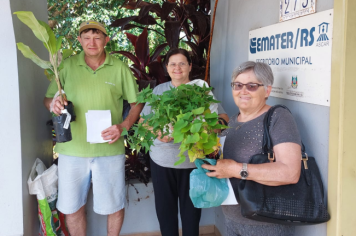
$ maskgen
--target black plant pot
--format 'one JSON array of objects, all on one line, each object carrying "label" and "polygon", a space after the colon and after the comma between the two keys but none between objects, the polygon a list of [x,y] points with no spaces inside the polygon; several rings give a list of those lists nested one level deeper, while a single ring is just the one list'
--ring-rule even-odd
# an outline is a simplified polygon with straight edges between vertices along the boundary
[{"label": "black plant pot", "polygon": [[[67,116],[67,114],[61,114],[60,116],[52,117],[53,125],[55,131],[56,137],[56,142],[61,143],[67,142],[72,140],[72,137],[70,123],[68,129],[65,129],[64,126]],[[72,102],[68,101],[68,105],[64,107],[71,115],[71,121],[75,121],[76,116],[75,115],[73,106]]]},{"label": "black plant pot", "polygon": [[66,106],[64,106],[71,115],[71,122],[76,120],[76,115],[74,111],[74,106],[72,102],[71,101],[67,101],[68,103],[68,105]]}]

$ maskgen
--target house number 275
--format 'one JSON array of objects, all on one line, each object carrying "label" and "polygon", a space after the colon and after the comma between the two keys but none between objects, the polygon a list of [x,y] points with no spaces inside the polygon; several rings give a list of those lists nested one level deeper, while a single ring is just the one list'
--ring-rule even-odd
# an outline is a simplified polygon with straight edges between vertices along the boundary
[{"label": "house number 275", "polygon": [[[284,0],[285,5],[286,5],[284,14],[288,14],[289,13],[297,11],[295,10],[300,10],[308,7],[309,1],[310,0],[300,0],[302,1],[296,0]],[[300,5],[299,6],[299,7],[296,6]]]}]

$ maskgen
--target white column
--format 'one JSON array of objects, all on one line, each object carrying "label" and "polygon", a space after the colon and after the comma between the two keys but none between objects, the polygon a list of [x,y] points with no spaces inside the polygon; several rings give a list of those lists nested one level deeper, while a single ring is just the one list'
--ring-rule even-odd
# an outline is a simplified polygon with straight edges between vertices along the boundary
[{"label": "white column", "polygon": [[49,83],[44,75],[43,70],[21,54],[16,47],[16,42],[22,42],[28,45],[42,58],[48,60],[48,55],[42,43],[33,35],[32,31],[14,16],[13,11],[32,11],[39,20],[47,21],[47,2],[43,0],[2,0],[0,10],[0,18],[2,25],[2,36],[0,40],[2,47],[0,61],[0,111],[0,211],[0,236],[30,235],[29,236],[37,235],[39,223],[37,215],[37,202],[35,196],[30,196],[28,192],[27,181],[32,165],[37,157],[41,158],[47,165],[51,163],[51,142],[50,129],[46,125],[46,121],[50,119],[50,113],[41,105],[47,87]]}]

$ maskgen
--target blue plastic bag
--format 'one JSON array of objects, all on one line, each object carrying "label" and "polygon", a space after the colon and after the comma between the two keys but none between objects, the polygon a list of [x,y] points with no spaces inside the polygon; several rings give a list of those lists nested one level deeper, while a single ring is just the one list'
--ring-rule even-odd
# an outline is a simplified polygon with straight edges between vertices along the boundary
[{"label": "blue plastic bag", "polygon": [[[190,175],[190,187],[189,194],[194,206],[197,208],[208,208],[213,207],[220,206],[223,201],[227,198],[229,191],[228,185],[226,179],[219,179],[214,177],[210,177],[205,174],[209,171],[200,167],[204,163],[202,159],[196,159],[195,162],[197,169],[193,170]],[[208,162],[212,165],[216,165],[216,160],[210,159],[203,159]]]}]

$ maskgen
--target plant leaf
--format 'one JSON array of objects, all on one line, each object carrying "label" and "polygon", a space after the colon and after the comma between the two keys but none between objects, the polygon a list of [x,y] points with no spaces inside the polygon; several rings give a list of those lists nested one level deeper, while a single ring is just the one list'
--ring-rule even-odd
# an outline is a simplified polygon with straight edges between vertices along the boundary
[{"label": "plant leaf", "polygon": [[124,26],[129,23],[129,22],[134,20],[138,18],[138,16],[130,16],[132,17],[128,17],[115,20],[110,26],[113,27],[119,27]]},{"label": "plant leaf", "polygon": [[153,25],[157,24],[157,21],[152,16],[148,15],[145,16],[141,18],[137,18],[132,21],[136,21],[134,22],[145,25]]},{"label": "plant leaf", "polygon": [[199,132],[200,129],[202,125],[202,123],[195,123],[197,124],[193,124],[190,130],[192,132],[190,133],[195,133]]},{"label": "plant leaf", "polygon": [[160,5],[156,3],[157,4],[152,4],[143,6],[140,11],[139,14],[139,19],[140,19],[146,16],[151,9],[153,8],[157,11],[159,8],[160,10]]},{"label": "plant leaf", "polygon": [[59,51],[61,48],[62,44],[62,40],[64,37],[63,36],[59,36],[57,39],[57,43],[56,41],[57,47],[56,46],[57,49],[55,50]]},{"label": "plant leaf", "polygon": [[128,132],[126,128],[123,128],[121,135],[121,136],[128,135]]},{"label": "plant leaf", "polygon": [[201,133],[201,138],[200,142],[202,143],[206,143],[208,140],[208,134],[206,133]]},{"label": "plant leaf", "polygon": [[138,36],[128,33],[125,33],[127,37],[134,47],[136,47],[136,44]]},{"label": "plant leaf", "polygon": [[166,76],[165,75],[164,69],[162,64],[161,63],[157,61],[153,61],[147,65],[149,69],[149,74],[153,76],[159,83],[167,82],[168,80]]},{"label": "plant leaf", "polygon": [[148,38],[148,32],[146,27],[138,37],[136,43],[135,52],[138,59],[140,60],[141,64],[141,69],[145,69],[145,68],[147,64],[147,59],[149,55],[149,51]]},{"label": "plant leaf", "polygon": [[122,30],[129,30],[137,27],[141,27],[140,26],[133,24],[127,24],[123,26]]},{"label": "plant leaf", "polygon": [[168,47],[168,43],[163,43],[165,44],[162,44],[156,47],[156,48],[154,52],[150,58],[150,62],[152,62],[156,60],[156,59],[165,48],[167,45]]},{"label": "plant leaf", "polygon": [[190,17],[189,18],[192,22],[195,30],[196,28],[200,36],[205,35],[205,34],[207,30],[207,20],[206,16],[201,12],[197,11]]},{"label": "plant leaf", "polygon": [[216,145],[217,144],[217,140],[209,139],[208,142],[204,143],[203,146],[205,149],[210,149]]},{"label": "plant leaf", "polygon": [[51,28],[44,22],[39,20],[40,25],[44,27],[45,28],[47,33],[49,37],[49,39],[48,41],[43,43],[44,45],[51,54],[54,55],[56,54],[58,50],[57,49],[57,41],[53,32]]},{"label": "plant leaf", "polygon": [[46,30],[37,20],[32,12],[28,11],[17,11],[19,12],[15,12],[12,14],[16,14],[18,18],[32,30],[34,34],[38,39],[44,43],[48,42],[49,38],[49,36]]},{"label": "plant leaf", "polygon": [[44,69],[50,69],[52,66],[50,62],[49,61],[45,61],[38,57],[34,52],[34,51],[27,46],[20,42],[21,43],[17,43],[17,46],[18,48],[22,53],[25,57],[31,59],[33,62],[39,66]]},{"label": "plant leaf", "polygon": [[166,21],[165,24],[165,34],[167,42],[169,45],[171,49],[176,48],[178,48],[179,38],[181,26],[181,23],[178,21]]},{"label": "plant leaf", "polygon": [[139,4],[136,3],[138,2],[131,1],[125,5],[124,8],[133,10],[139,8],[140,8],[147,5],[152,4],[147,2],[142,1],[141,0]]},{"label": "plant leaf", "polygon": [[46,69],[45,68],[44,73],[49,81],[52,81],[53,77],[54,79],[54,75],[52,71],[53,70],[48,69]]},{"label": "plant leaf", "polygon": [[182,41],[189,46],[192,50],[194,53],[194,54],[198,55],[198,51],[199,51],[198,47],[195,43],[187,41]]},{"label": "plant leaf", "polygon": [[186,141],[187,144],[191,143],[195,143],[199,141],[200,139],[200,137],[198,133],[193,134],[195,135],[188,135]]},{"label": "plant leaf", "polygon": [[181,158],[176,162],[174,164],[175,166],[181,164],[185,161],[186,157],[183,155],[178,156]]},{"label": "plant leaf", "polygon": [[199,115],[203,113],[204,111],[204,107],[202,107],[192,110],[192,113],[196,115]]},{"label": "plant leaf", "polygon": [[188,122],[183,120],[179,120],[174,126],[174,130],[178,129],[176,130],[180,130],[182,129],[188,125]]},{"label": "plant leaf", "polygon": [[165,2],[164,2],[162,6],[161,21],[165,21],[169,15],[175,7],[176,5],[177,7],[177,3]]},{"label": "plant leaf", "polygon": [[184,137],[184,133],[179,132],[175,132],[173,133],[174,143],[179,143],[183,141]]},{"label": "plant leaf", "polygon": [[114,54],[117,53],[121,54],[126,57],[132,61],[137,65],[140,66],[140,62],[138,58],[131,53],[130,52],[122,51],[113,51],[115,52],[111,52],[110,54]]},{"label": "plant leaf", "polygon": [[73,51],[74,50],[67,49],[63,49],[62,57],[62,61],[63,61],[67,58],[72,55]]}]

